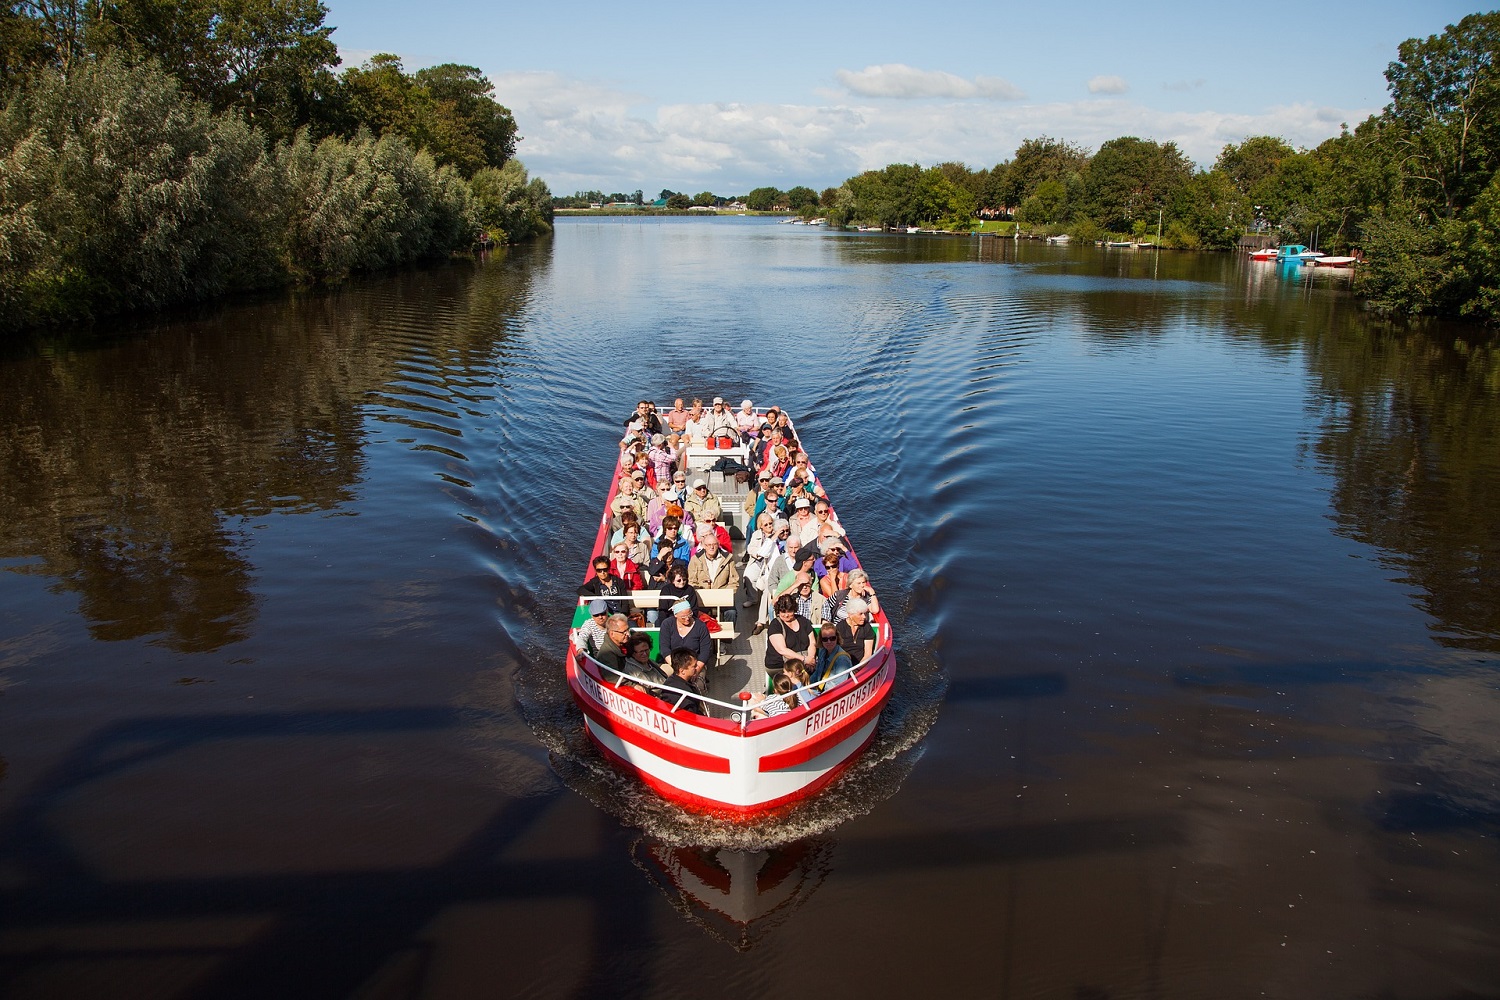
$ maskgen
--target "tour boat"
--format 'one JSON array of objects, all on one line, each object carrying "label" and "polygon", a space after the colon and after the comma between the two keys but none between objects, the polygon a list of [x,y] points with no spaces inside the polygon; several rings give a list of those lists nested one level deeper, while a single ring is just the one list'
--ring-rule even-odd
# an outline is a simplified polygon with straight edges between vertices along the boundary
[{"label": "tour boat", "polygon": [[[566,659],[566,676],[589,736],[608,760],[670,801],[699,812],[746,817],[770,811],[816,794],[849,766],[874,735],[879,716],[890,695],[896,670],[890,624],[883,608],[869,617],[877,638],[872,655],[839,676],[822,693],[809,689],[810,702],[768,718],[753,718],[751,699],[765,690],[764,637],[753,634],[755,608],[740,608],[740,622],[725,622],[715,638],[721,642],[717,665],[707,673],[706,694],[698,696],[710,715],[674,707],[682,693],[663,685],[658,692],[672,702],[621,682],[623,677],[586,653],[577,627],[588,617],[582,597],[573,612]],[[740,523],[744,493],[732,474],[714,470],[726,457],[749,466],[748,447],[711,448],[694,446],[685,448],[688,480],[704,479],[721,501],[739,557],[748,525]],[[607,551],[620,468],[615,464],[590,557]],[[739,606],[736,592],[698,591],[706,608]],[[657,607],[658,591],[645,591],[631,596],[640,607]],[[650,635],[657,629],[636,629]]]}]

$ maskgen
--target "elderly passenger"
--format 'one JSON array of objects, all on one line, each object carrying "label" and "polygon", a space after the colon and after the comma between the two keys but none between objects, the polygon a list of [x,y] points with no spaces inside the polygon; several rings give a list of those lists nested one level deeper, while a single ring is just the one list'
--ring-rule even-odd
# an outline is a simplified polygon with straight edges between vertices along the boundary
[{"label": "elderly passenger", "polygon": [[690,602],[680,598],[671,608],[672,619],[663,623],[659,635],[659,646],[661,655],[668,656],[679,650],[686,650],[692,654],[700,666],[700,671],[708,668],[714,660],[713,641],[705,625],[698,619]]},{"label": "elderly passenger", "polygon": [[[699,531],[700,551],[690,560],[688,568],[688,584],[699,589],[724,589],[737,592],[740,580],[740,573],[730,552],[722,547],[717,532],[710,527]],[[734,607],[727,607],[720,610],[721,618],[726,621],[735,621],[738,613]]]},{"label": "elderly passenger", "polygon": [[702,478],[693,480],[692,489],[684,504],[685,511],[692,514],[697,525],[702,526],[720,519],[722,512],[721,503],[717,497],[710,493],[707,483]]},{"label": "elderly passenger", "polygon": [[[605,626],[606,636],[593,658],[605,666],[614,670],[624,670],[627,657],[624,651],[630,632],[630,622],[624,614],[610,614]],[[620,679],[618,675],[610,671],[604,671],[604,679],[618,684]]]},{"label": "elderly passenger", "polygon": [[704,420],[705,436],[719,447],[731,447],[739,442],[740,438],[739,428],[734,416],[729,410],[722,397],[715,396],[713,407]]},{"label": "elderly passenger", "polygon": [[874,653],[876,637],[873,627],[869,623],[869,607],[865,600],[856,597],[850,599],[842,609],[845,617],[834,626],[840,644],[855,664],[862,663]]}]

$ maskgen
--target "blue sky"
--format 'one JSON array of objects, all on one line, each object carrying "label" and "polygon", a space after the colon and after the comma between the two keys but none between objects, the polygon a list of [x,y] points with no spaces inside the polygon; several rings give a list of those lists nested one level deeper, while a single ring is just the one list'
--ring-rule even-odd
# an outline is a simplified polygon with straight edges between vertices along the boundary
[{"label": "blue sky", "polygon": [[1173,142],[1206,167],[1224,145],[1254,134],[1280,135],[1295,145],[1312,146],[1376,111],[1387,101],[1383,71],[1406,38],[1434,34],[1480,8],[1447,2],[1285,3],[947,3],[924,8],[882,0],[857,5],[775,2],[737,8],[729,15],[684,2],[516,4],[334,0],[327,18],[346,63],[357,64],[376,52],[396,52],[409,70],[446,61],[474,65],[486,72],[519,124],[519,158],[556,193],[675,190],[737,195],[759,185],[826,187],[860,171],[896,162],[962,161],[979,168],[1010,158],[1022,139],[1046,134],[1089,146],[1123,134]]}]

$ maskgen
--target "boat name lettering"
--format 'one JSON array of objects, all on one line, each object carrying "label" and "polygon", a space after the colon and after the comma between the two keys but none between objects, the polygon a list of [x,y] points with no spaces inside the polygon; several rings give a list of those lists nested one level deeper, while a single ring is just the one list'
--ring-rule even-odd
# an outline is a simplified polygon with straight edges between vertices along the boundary
[{"label": "boat name lettering", "polygon": [[879,686],[878,682],[880,674],[885,673],[883,668],[878,674],[848,696],[809,715],[805,723],[804,735],[810,735],[827,727],[851,713],[873,697]]},{"label": "boat name lettering", "polygon": [[638,704],[615,691],[600,684],[586,673],[580,671],[577,676],[583,687],[611,713],[675,739],[677,734],[675,720]]}]

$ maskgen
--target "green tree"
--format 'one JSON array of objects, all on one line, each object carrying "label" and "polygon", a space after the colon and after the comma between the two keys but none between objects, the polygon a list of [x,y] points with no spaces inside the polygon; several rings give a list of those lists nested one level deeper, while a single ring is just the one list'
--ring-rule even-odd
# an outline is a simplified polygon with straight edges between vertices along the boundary
[{"label": "green tree", "polygon": [[666,207],[675,210],[684,210],[690,208],[693,203],[691,198],[684,194],[675,193],[666,198]]},{"label": "green tree", "polygon": [[377,138],[364,129],[348,140],[333,136],[313,144],[304,130],[282,149],[279,157],[288,208],[283,241],[289,269],[302,278],[336,278],[358,270],[377,269],[424,258],[440,256],[471,244],[478,221],[468,187],[452,167],[438,166],[428,152],[416,150],[395,134]]},{"label": "green tree", "polygon": [[1039,184],[1048,179],[1067,182],[1069,176],[1082,174],[1091,160],[1087,150],[1075,144],[1043,136],[1038,138],[1024,140],[1018,149],[1014,159],[996,170],[1004,174],[990,193],[1002,205],[1014,208],[1034,193]]},{"label": "green tree", "polygon": [[1252,213],[1251,202],[1227,172],[1216,170],[1195,173],[1178,189],[1168,210],[1174,227],[1171,231],[1173,244],[1191,248],[1221,250],[1235,248]]},{"label": "green tree", "polygon": [[1385,73],[1392,99],[1384,115],[1396,128],[1395,145],[1403,155],[1402,167],[1411,194],[1418,204],[1451,219],[1473,200],[1495,171],[1500,151],[1500,11],[1469,15],[1439,35],[1404,41]]},{"label": "green tree", "polygon": [[274,137],[284,137],[323,115],[322,105],[337,83],[330,70],[340,62],[331,34],[335,29],[324,24],[328,9],[318,0],[117,0],[88,4],[96,19],[90,37],[95,49],[113,45],[160,61],[186,88],[218,110],[236,108]]},{"label": "green tree", "polygon": [[1052,177],[1038,184],[1035,192],[1023,202],[1016,214],[1017,219],[1025,223],[1048,225],[1066,220],[1065,212],[1068,192],[1063,182]]},{"label": "green tree", "polygon": [[1090,215],[1108,231],[1130,232],[1137,220],[1156,221],[1158,212],[1167,206],[1179,188],[1192,177],[1192,164],[1173,142],[1161,143],[1128,136],[1104,142],[1089,164],[1085,181],[1085,197]]},{"label": "green tree", "polygon": [[275,237],[269,214],[282,202],[262,139],[239,116],[215,116],[155,64],[132,66],[116,55],[78,62],[68,76],[52,68],[0,112],[0,325],[8,328],[212,297],[232,289],[257,286],[276,279]]},{"label": "green tree", "polygon": [[494,87],[477,67],[453,64],[445,64],[417,71],[413,87],[421,97],[415,134],[408,137],[430,152],[440,164],[451,164],[466,176],[483,167],[499,167],[515,155],[517,127],[510,111],[493,99]]},{"label": "green tree", "polygon": [[4,8],[0,8],[0,89],[5,89],[26,79],[53,62],[56,54],[55,38],[44,21],[33,12],[37,5],[17,0],[12,0]]},{"label": "green tree", "polygon": [[467,177],[485,166],[500,167],[515,154],[516,126],[510,111],[492,99],[493,87],[476,67],[446,64],[422,70],[413,76],[405,73],[399,56],[383,53],[344,73],[342,79],[348,118],[345,128],[366,127],[377,135],[395,134],[430,152],[439,163],[452,165]]},{"label": "green tree", "polygon": [[808,208],[815,208],[819,203],[819,193],[808,187],[799,185],[791,188],[785,194],[786,203],[793,211],[799,211]]},{"label": "green tree", "polygon": [[712,207],[718,204],[719,200],[712,192],[704,191],[694,196],[691,200],[692,206],[701,206]]},{"label": "green tree", "polygon": [[1258,186],[1275,175],[1282,162],[1297,154],[1295,150],[1281,138],[1268,136],[1252,136],[1237,144],[1224,145],[1213,169],[1227,177],[1244,196],[1255,199]]},{"label": "green tree", "polygon": [[485,168],[476,173],[469,184],[480,223],[496,241],[513,243],[550,231],[552,227],[552,198],[543,181],[529,178],[524,165],[513,158],[500,168]]},{"label": "green tree", "polygon": [[749,192],[744,199],[748,208],[755,211],[768,211],[778,205],[786,205],[786,194],[775,187],[759,187]]}]

